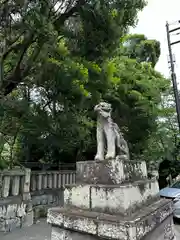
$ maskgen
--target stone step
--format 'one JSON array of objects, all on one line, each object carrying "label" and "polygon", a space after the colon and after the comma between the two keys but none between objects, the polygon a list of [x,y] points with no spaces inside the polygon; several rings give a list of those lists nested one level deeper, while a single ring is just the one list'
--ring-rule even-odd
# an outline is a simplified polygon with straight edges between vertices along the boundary
[{"label": "stone step", "polygon": [[134,181],[147,178],[147,172],[146,163],[143,161],[133,161],[135,160],[130,161],[118,158],[114,159],[101,161],[98,162],[96,161],[92,161],[78,162],[76,164],[77,173],[76,176],[76,183],[100,184],[119,184],[125,181],[129,180]]},{"label": "stone step", "polygon": [[149,204],[153,199],[158,197],[159,189],[158,183],[157,183],[156,179],[147,180],[142,180],[131,183],[126,183],[119,185],[89,185],[85,184],[77,185],[67,185],[64,194],[64,202],[65,206],[72,206],[83,209],[88,209],[93,211],[97,211],[107,213],[128,215],[140,209],[143,203]]},{"label": "stone step", "polygon": [[[172,224],[172,202],[168,200],[160,200],[155,202],[147,207],[142,208],[138,213],[128,217],[123,217],[115,215],[106,214],[73,208],[65,207],[67,208],[57,208],[49,209],[47,217],[47,222],[52,225],[52,236],[56,236],[58,238],[51,238],[54,239],[62,239],[60,240],[68,239],[110,239],[123,240],[150,239],[156,239],[155,236],[157,237],[157,231],[160,236],[161,233],[166,235],[167,239],[173,239],[174,234]],[[145,237],[151,232],[156,228],[157,228],[153,238],[153,234],[152,233],[151,238]],[[89,234],[88,238],[86,234]],[[165,239],[163,238],[157,238],[160,239]]]}]

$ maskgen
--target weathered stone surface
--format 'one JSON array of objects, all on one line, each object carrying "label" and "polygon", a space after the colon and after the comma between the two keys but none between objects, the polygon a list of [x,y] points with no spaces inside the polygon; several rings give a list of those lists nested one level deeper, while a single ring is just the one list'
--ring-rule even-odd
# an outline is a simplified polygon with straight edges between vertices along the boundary
[{"label": "weathered stone surface", "polygon": [[138,181],[134,183],[128,183],[121,185],[77,185],[71,186],[66,188],[64,192],[64,201],[65,205],[77,207],[83,209],[108,213],[112,213],[123,214],[125,215],[130,214],[136,210],[144,204],[148,204],[158,195],[159,189],[158,183],[155,178],[151,180],[144,180]]},{"label": "weathered stone surface", "polygon": [[32,209],[31,211],[27,212],[27,213],[22,219],[22,227],[28,227],[33,225],[34,221],[34,213]]},{"label": "weathered stone surface", "polygon": [[67,230],[56,227],[52,227],[51,236],[51,240],[70,240],[68,239],[73,240],[95,240],[100,239],[92,235],[84,234],[80,233]]},{"label": "weathered stone surface", "polygon": [[30,191],[30,182],[31,174],[31,170],[26,168],[25,170],[24,185],[23,189],[23,193],[29,193]]},{"label": "weathered stone surface", "polygon": [[26,206],[26,204],[22,204],[24,203],[20,204],[15,204],[3,206],[0,207],[0,219],[8,219],[15,218],[17,215],[17,217],[21,217],[25,215],[26,214],[25,210]]},{"label": "weathered stone surface", "polygon": [[1,174],[4,176],[25,176],[27,169],[15,168],[13,168],[15,169],[7,170],[0,171],[0,175]]},{"label": "weathered stone surface", "polygon": [[[27,226],[31,226],[34,222],[35,218],[45,216],[49,207],[62,206],[63,202],[63,186],[67,183],[75,183],[75,171],[63,171],[63,173],[58,171],[39,172],[39,171],[31,173],[31,169],[23,169],[17,168],[9,171],[0,171],[0,184],[1,188],[0,195],[0,231],[11,231],[15,226],[19,227],[19,220],[21,227]],[[31,185],[33,192],[30,192],[30,181]],[[46,188],[51,187],[48,189]]]},{"label": "weathered stone surface", "polygon": [[[7,232],[12,231],[16,228],[18,228],[22,227],[23,224],[26,224],[26,218],[27,214],[29,214],[27,207],[28,201],[24,202],[17,197],[10,197],[10,199],[8,198],[7,197],[4,201],[4,206],[2,201],[1,203],[0,210],[0,232]],[[33,223],[29,224],[30,225],[34,224]],[[14,205],[13,203],[14,201]]]},{"label": "weathered stone surface", "polygon": [[30,176],[31,170],[29,169],[14,168],[13,170],[8,170],[0,171],[0,183],[1,187],[0,196],[0,232],[8,232],[20,227],[21,227],[26,215],[28,212],[27,208],[27,204],[29,204],[31,200],[29,188],[30,184]]},{"label": "weathered stone surface", "polygon": [[[88,234],[93,235],[99,239],[104,238],[110,239],[129,240],[141,239],[151,232],[155,230],[159,224],[172,215],[172,203],[166,200],[160,200],[139,211],[138,216],[136,213],[130,217],[121,217],[116,215],[102,214],[98,212],[86,211],[74,209],[64,208],[60,208],[50,209],[48,212],[48,216],[47,221],[54,226],[75,232],[80,232],[82,236],[86,236],[83,234]],[[74,240],[77,238],[68,238],[68,235],[66,239],[70,240],[70,239]],[[147,238],[148,240],[152,240],[152,238]],[[173,238],[167,238],[169,240]]]},{"label": "weathered stone surface", "polygon": [[[51,226],[47,224],[45,219],[42,219],[35,224],[33,226],[19,229],[16,231],[11,232],[7,234],[0,233],[0,240],[50,240],[51,238]],[[175,240],[179,240],[180,238],[180,225],[178,224],[174,226],[177,239]],[[157,238],[159,237],[152,239],[154,240],[162,240],[162,238]],[[88,234],[86,239],[86,236],[83,240],[91,240],[89,239],[88,238]],[[96,238],[93,236],[96,240],[101,238]],[[77,237],[75,240],[80,240]],[[62,238],[59,240],[63,240]],[[80,236],[81,232],[79,235]],[[81,240],[82,240],[82,238],[80,239]],[[54,227],[53,228],[54,230]]]},{"label": "weathered stone surface", "polygon": [[[129,160],[129,148],[127,142],[126,142],[120,129],[116,123],[115,124],[111,116],[112,108],[110,103],[105,102],[101,102],[95,106],[94,109],[97,114],[97,135],[96,133],[97,139],[97,152],[95,157],[95,161],[96,160],[104,161],[104,159],[112,159],[119,155],[123,155],[125,158]],[[106,152],[106,156],[104,156],[106,145],[107,147]]]},{"label": "weathered stone surface", "polygon": [[16,218],[10,219],[5,220],[5,231],[8,232],[12,231],[17,228],[20,228],[21,226],[21,219],[17,217]]},{"label": "weathered stone surface", "polygon": [[[39,191],[35,191],[31,193],[33,209],[33,213],[34,221],[35,223],[39,218],[48,216],[47,215],[47,212],[49,208],[58,206],[62,206],[64,201],[63,200],[63,190],[62,188],[60,189],[47,189]],[[27,219],[31,219],[30,217]],[[31,223],[31,220],[30,221]]]},{"label": "weathered stone surface", "polygon": [[[64,193],[64,200],[65,204],[64,208],[49,210],[48,215],[48,221],[53,227],[51,240],[60,239],[74,240],[81,239],[88,239],[92,240],[97,239],[136,240],[141,240],[148,236],[153,236],[157,236],[157,227],[162,227],[163,222],[167,219],[172,219],[172,203],[166,200],[160,200],[158,195],[159,189],[156,178],[149,180],[147,178],[146,162],[130,161],[116,158],[112,160],[106,160],[98,162],[77,162],[77,185],[66,186]],[[158,240],[173,239],[173,228],[168,224],[171,233],[167,238],[159,238]],[[150,237],[146,240],[154,240],[154,237]]]},{"label": "weathered stone surface", "polygon": [[77,165],[77,170],[76,181],[77,183],[98,184],[119,184],[125,181],[134,181],[147,178],[147,174],[146,163],[142,161],[129,161],[117,158],[116,159],[100,161],[95,161],[77,162],[76,167]]},{"label": "weathered stone surface", "polygon": [[5,220],[1,219],[0,220],[0,232],[5,232],[6,231]]},{"label": "weathered stone surface", "polygon": [[42,219],[35,224],[34,224],[30,227],[26,227],[18,229],[14,231],[6,233],[0,233],[0,240],[50,240],[51,230],[50,226],[47,224],[45,219]]},{"label": "weathered stone surface", "polygon": [[14,230],[16,228],[21,227],[22,223],[22,219],[24,219],[26,215],[26,204],[22,203],[20,204],[14,204],[2,206],[0,208],[0,231],[6,232]]},{"label": "weathered stone surface", "polygon": [[[158,225],[156,229],[155,228],[153,232],[151,232],[144,237],[143,240],[156,240],[154,239],[161,240],[175,240],[174,229],[174,228],[171,216],[170,218],[169,216],[165,221],[162,222],[162,224]],[[89,235],[73,231],[71,231],[56,227],[53,226],[52,228],[51,235],[51,240],[90,240],[105,239],[100,237],[96,237],[93,235]],[[107,230],[106,226],[104,229],[105,231],[109,231],[109,234],[107,235],[111,236],[111,227]],[[122,236],[121,240],[129,239],[129,238]],[[115,231],[119,231],[118,227]],[[135,239],[139,239],[137,235],[137,238],[133,238]]]},{"label": "weathered stone surface", "polygon": [[173,239],[175,240],[175,234],[173,221],[171,216],[169,217],[159,225],[149,234],[147,234],[147,236],[142,240],[167,240],[165,239],[169,240]]},{"label": "weathered stone surface", "polygon": [[63,189],[45,189],[47,190],[36,191],[31,193],[32,201],[33,206],[46,205],[51,205],[53,204],[57,206],[62,205],[63,201]]},{"label": "weathered stone surface", "polygon": [[20,176],[14,176],[12,179],[12,195],[15,196],[19,195],[20,185]]},{"label": "weathered stone surface", "polygon": [[4,176],[2,188],[2,197],[4,197],[5,198],[9,196],[10,182],[10,176]]},{"label": "weathered stone surface", "polygon": [[23,203],[17,207],[17,215],[18,217],[22,217],[26,215],[26,204]]},{"label": "weathered stone surface", "polygon": [[[4,219],[6,219],[15,218],[17,213],[18,205],[17,204],[13,204],[13,205],[4,206],[4,211],[3,209],[4,215]],[[3,219],[3,216],[2,217]]]},{"label": "weathered stone surface", "polygon": [[9,232],[17,228],[20,228],[21,226],[21,219],[17,217],[10,219],[5,219],[7,220],[3,219],[0,219],[0,232]]}]

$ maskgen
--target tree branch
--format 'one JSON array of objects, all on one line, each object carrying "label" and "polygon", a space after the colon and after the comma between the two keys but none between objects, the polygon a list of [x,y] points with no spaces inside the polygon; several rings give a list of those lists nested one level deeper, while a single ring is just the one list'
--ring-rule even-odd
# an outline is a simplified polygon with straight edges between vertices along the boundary
[{"label": "tree branch", "polygon": [[26,63],[22,64],[25,66],[23,70],[22,69],[21,77],[22,79],[26,77],[32,67],[40,52],[44,44],[45,43],[41,43],[39,42],[38,41],[37,46],[34,50],[30,57],[29,58]]},{"label": "tree branch", "polygon": [[35,34],[31,33],[26,36],[25,36],[24,40],[21,45],[22,49],[21,48],[21,53],[17,64],[16,65],[11,75],[6,78],[1,82],[1,94],[6,96],[7,95],[19,84],[22,80],[23,75],[22,74],[21,64],[24,56],[27,51],[29,47],[34,41],[33,42],[34,35]]},{"label": "tree branch", "polygon": [[[26,77],[29,71],[32,66],[33,61],[36,59],[41,49],[42,48],[36,49],[36,50],[26,64],[24,64],[24,69],[21,68],[23,59],[29,47],[33,42],[34,34],[30,33],[27,33],[28,37],[24,36],[24,40],[22,43],[14,44],[3,54],[1,63],[5,60],[8,55],[13,51],[19,51],[21,48],[21,54],[18,62],[15,67],[13,72],[6,78],[2,80],[0,84],[1,94],[6,96],[7,95],[12,92],[14,88],[16,88],[18,84],[22,81],[24,77]],[[71,9],[64,13],[59,13],[59,15],[53,22],[54,25],[57,31],[59,31],[59,26],[63,24],[68,18],[73,16],[74,14],[79,12],[80,8],[85,4],[87,0],[79,0]]]},{"label": "tree branch", "polygon": [[5,51],[4,52],[1,57],[1,58],[3,62],[12,51],[17,51],[21,49],[21,48],[24,44],[24,42],[22,43],[15,44],[20,37],[21,37],[23,33],[20,35],[15,39],[14,40],[11,44],[11,46]]},{"label": "tree branch", "polygon": [[57,31],[59,31],[59,26],[63,24],[64,24],[64,23],[67,19],[71,17],[80,10],[80,9],[84,4],[85,6],[86,0],[79,0],[74,7],[73,7],[68,11],[64,13],[59,15],[54,21],[54,25]]}]

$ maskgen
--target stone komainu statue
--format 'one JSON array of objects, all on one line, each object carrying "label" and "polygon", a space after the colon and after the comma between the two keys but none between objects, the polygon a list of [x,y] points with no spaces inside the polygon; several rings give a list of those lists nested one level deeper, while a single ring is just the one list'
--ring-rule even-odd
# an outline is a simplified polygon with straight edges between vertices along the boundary
[{"label": "stone komainu statue", "polygon": [[97,105],[96,105],[94,109],[98,116],[97,117],[97,153],[95,157],[95,160],[100,160],[100,161],[104,160],[104,156],[105,146],[107,146],[107,152],[105,158],[106,159],[114,159],[118,156],[124,156],[122,157],[129,160],[129,149],[127,143],[124,138],[117,124],[113,122],[113,120],[111,117],[112,107],[111,109],[111,104],[105,102],[101,102]]}]

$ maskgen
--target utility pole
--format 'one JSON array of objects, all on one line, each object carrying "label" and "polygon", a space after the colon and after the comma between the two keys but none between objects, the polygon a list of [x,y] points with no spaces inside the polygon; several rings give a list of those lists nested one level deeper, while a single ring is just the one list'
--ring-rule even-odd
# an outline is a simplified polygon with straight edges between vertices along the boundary
[{"label": "utility pole", "polygon": [[[171,46],[176,44],[179,43],[180,43],[180,40],[175,42],[171,42],[170,37],[170,33],[174,32],[178,30],[180,30],[180,27],[176,27],[176,28],[170,30],[169,28],[169,24],[167,21],[166,26],[167,38],[169,54],[170,61],[171,75],[173,86],[174,95],[175,99],[176,107],[177,117],[179,129],[180,132],[180,103],[178,90],[177,85],[177,80],[175,70],[173,56],[172,52],[172,48]],[[179,22],[180,24],[180,21]]]}]

